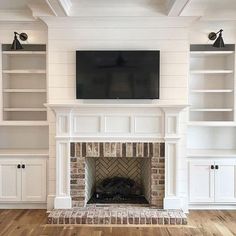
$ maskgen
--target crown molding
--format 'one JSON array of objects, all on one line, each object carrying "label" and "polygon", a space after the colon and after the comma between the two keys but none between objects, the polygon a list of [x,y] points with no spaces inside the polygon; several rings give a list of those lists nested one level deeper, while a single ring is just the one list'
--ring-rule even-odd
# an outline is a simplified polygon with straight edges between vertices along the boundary
[{"label": "crown molding", "polygon": [[14,21],[21,22],[31,22],[36,20],[32,15],[30,11],[31,10],[0,10],[0,21],[9,22],[16,22]]}]

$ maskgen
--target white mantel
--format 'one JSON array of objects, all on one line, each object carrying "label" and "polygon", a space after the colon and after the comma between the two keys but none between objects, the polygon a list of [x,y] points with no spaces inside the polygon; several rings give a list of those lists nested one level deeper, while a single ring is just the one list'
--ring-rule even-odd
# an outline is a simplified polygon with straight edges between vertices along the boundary
[{"label": "white mantel", "polygon": [[179,171],[178,156],[178,149],[180,137],[179,132],[179,113],[188,106],[185,104],[172,104],[159,101],[155,103],[104,103],[82,103],[73,101],[69,102],[50,104],[45,104],[56,113],[56,196],[54,203],[54,208],[71,208],[70,185],[70,142],[80,141],[85,142],[89,141],[93,142],[124,142],[128,141],[133,142],[165,142],[165,188],[164,209],[178,209],[183,208],[181,199],[179,195],[178,178]]}]

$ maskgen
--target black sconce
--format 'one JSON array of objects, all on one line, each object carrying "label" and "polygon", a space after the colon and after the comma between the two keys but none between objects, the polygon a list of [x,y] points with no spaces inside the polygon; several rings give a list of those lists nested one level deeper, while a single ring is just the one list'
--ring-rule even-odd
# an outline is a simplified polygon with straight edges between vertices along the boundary
[{"label": "black sconce", "polygon": [[17,35],[19,35],[20,40],[25,41],[28,39],[28,35],[25,33],[20,33],[20,34],[16,32],[14,32],[14,38],[11,48],[13,50],[18,50],[23,49],[23,48],[19,40],[18,41]]},{"label": "black sconce", "polygon": [[[225,47],[225,46],[222,36],[222,32],[223,30],[222,29],[220,30],[216,33],[215,32],[211,32],[208,36],[209,39],[211,40],[215,40],[214,44],[211,46],[219,48]],[[217,34],[219,34],[218,38],[217,35]]]}]

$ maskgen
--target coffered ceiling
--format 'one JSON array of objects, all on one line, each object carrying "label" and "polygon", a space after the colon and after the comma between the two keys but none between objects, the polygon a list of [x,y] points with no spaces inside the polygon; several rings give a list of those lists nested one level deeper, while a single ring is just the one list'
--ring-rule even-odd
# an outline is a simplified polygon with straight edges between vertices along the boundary
[{"label": "coffered ceiling", "polygon": [[[114,0],[0,0],[0,20],[9,20],[11,16],[15,15],[15,21],[19,16],[19,22],[25,13],[29,17],[23,19],[34,20],[38,17],[47,16],[87,17],[102,16],[136,16],[134,17],[143,16],[152,16],[197,17],[202,20],[229,20],[233,21],[236,20],[236,0],[118,0],[120,1]],[[31,16],[28,15],[30,11]]]}]

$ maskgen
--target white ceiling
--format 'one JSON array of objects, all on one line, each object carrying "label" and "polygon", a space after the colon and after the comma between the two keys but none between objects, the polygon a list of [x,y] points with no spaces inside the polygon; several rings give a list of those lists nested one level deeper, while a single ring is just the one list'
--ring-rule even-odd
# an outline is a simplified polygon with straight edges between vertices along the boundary
[{"label": "white ceiling", "polygon": [[[162,15],[177,16],[195,16],[203,18],[201,19],[220,20],[236,20],[236,0],[0,0],[0,12],[3,15],[4,10],[25,10],[30,8],[34,16],[45,16],[49,15],[56,16],[138,16],[158,16]],[[0,21],[2,19],[0,14]]]},{"label": "white ceiling", "polygon": [[27,8],[27,0],[0,0],[0,9],[3,10],[23,10]]},{"label": "white ceiling", "polygon": [[227,14],[230,9],[230,11],[234,10],[236,15],[236,0],[190,0],[183,10],[181,15],[184,16],[202,16],[207,17],[210,15],[215,15],[216,17],[220,9],[221,15],[226,14]]}]

